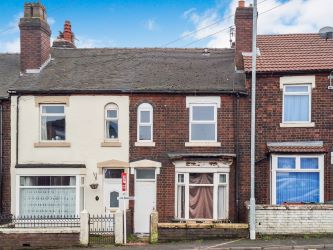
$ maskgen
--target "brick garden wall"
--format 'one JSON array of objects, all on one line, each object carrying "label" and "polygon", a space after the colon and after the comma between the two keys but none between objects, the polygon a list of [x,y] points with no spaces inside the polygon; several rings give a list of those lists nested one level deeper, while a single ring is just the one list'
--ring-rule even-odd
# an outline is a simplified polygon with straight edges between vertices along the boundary
[{"label": "brick garden wall", "polygon": [[256,205],[256,229],[258,234],[266,235],[279,234],[283,235],[298,234],[316,234],[320,233],[325,234],[333,234],[333,205],[292,205],[274,206]]},{"label": "brick garden wall", "polygon": [[65,247],[80,246],[80,236],[79,232],[75,233],[0,233],[0,248],[9,249],[21,249],[25,247],[29,247],[29,249],[43,248],[48,247],[46,248],[54,247],[58,248]]},{"label": "brick garden wall", "polygon": [[[161,173],[157,176],[157,210],[159,213],[159,222],[167,222],[174,218],[175,194],[175,168],[167,154],[172,152],[193,153],[235,153],[235,120],[236,122],[235,109],[236,97],[231,95],[225,95],[221,96],[221,107],[218,111],[218,140],[223,145],[220,147],[185,147],[185,142],[189,142],[189,110],[186,106],[186,95],[171,95],[164,94],[138,95],[132,94],[130,98],[130,162],[145,159],[157,161],[162,163]],[[137,147],[133,144],[137,141],[137,106],[145,101],[153,105],[154,111],[153,123],[154,125],[153,137],[156,147]],[[229,189],[229,218],[234,222],[236,218],[235,195],[235,160],[231,167]],[[248,183],[246,171],[248,167],[247,163],[243,163],[244,173],[241,173],[241,184],[240,188],[241,196],[240,207],[245,208],[243,204],[248,197],[246,183]],[[246,162],[248,159],[248,143],[240,149],[242,154],[241,161]],[[134,195],[134,176],[130,175],[130,195]],[[240,140],[245,141],[248,137],[248,132],[241,132]],[[241,101],[241,106],[245,108],[247,104],[244,97],[240,97]],[[241,115],[246,122],[247,110],[242,110]],[[134,209],[133,200],[130,203],[130,209]],[[243,216],[244,221],[247,216]]]}]

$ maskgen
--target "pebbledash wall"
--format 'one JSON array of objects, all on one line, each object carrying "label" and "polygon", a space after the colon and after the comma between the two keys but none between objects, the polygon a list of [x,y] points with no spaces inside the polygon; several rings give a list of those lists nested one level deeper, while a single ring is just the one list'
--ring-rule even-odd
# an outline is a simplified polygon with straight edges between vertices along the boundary
[{"label": "pebbledash wall", "polygon": [[[11,213],[19,216],[19,176],[51,175],[75,175],[80,177],[84,177],[84,184],[81,178],[77,179],[76,188],[84,187],[84,198],[77,191],[76,202],[76,210],[78,214],[84,207],[92,214],[97,214],[113,212],[106,208],[103,191],[103,175],[102,168],[97,167],[99,163],[113,160],[128,163],[129,157],[129,123],[128,119],[129,115],[129,96],[101,95],[90,96],[84,95],[73,95],[64,97],[54,96],[46,96],[45,100],[35,96],[28,95],[19,97],[18,118],[18,132],[16,135],[17,107],[17,96],[11,96],[11,115],[12,119],[11,128],[11,136],[12,140],[11,149],[11,198],[12,202],[11,207]],[[39,100],[43,103],[48,103],[47,98],[52,99],[50,103],[58,103],[57,99],[68,100],[68,102],[65,106],[66,124],[66,138],[65,143],[61,142],[59,146],[56,145],[57,141],[51,141],[44,144],[40,140],[40,108],[37,102]],[[104,111],[105,106],[111,103],[118,105],[119,113],[119,140],[116,146],[111,147],[104,144],[104,132],[105,130]],[[84,165],[84,168],[76,168],[66,167],[67,165],[76,164]],[[98,182],[98,188],[93,190],[89,185]],[[27,166],[23,168],[16,168],[17,164]],[[18,148],[16,148],[17,134],[18,136]],[[94,173],[98,174],[95,181]],[[18,151],[17,163],[16,160],[16,153]],[[126,170],[125,166],[118,167]],[[63,167],[57,169],[57,165]],[[30,169],[29,165],[35,166]]]},{"label": "pebbledash wall", "polygon": [[[271,197],[272,193],[271,186],[271,169],[270,156],[267,150],[267,142],[300,141],[323,141],[323,147],[326,152],[321,152],[324,156],[324,202],[333,200],[333,174],[330,151],[333,147],[333,109],[331,102],[333,95],[333,91],[327,89],[328,83],[327,77],[330,72],[308,72],[297,74],[284,73],[275,74],[274,76],[258,74],[257,81],[257,120],[256,129],[257,133],[256,142],[256,199],[257,204],[271,204]],[[311,97],[311,117],[314,127],[281,127],[282,117],[283,92],[280,86],[280,77],[287,76],[315,76],[315,86],[312,90]],[[289,154],[311,155],[311,153],[291,152]]]},{"label": "pebbledash wall", "polygon": [[[249,170],[249,135],[244,128],[249,125],[248,120],[248,99],[243,96],[239,96],[239,116],[236,115],[236,109],[237,99],[236,95],[225,94],[220,96],[221,106],[217,111],[217,140],[222,145],[218,147],[188,147],[184,144],[189,141],[189,108],[186,107],[186,97],[192,95],[178,94],[172,95],[172,99],[169,94],[155,94],[134,94],[130,96],[130,162],[146,159],[156,161],[161,163],[160,173],[157,177],[157,202],[156,207],[159,214],[159,222],[172,222],[175,218],[175,166],[172,159],[169,158],[168,153],[173,153],[177,152],[194,154],[199,153],[215,153],[236,154],[236,138],[237,130],[236,121],[240,118],[241,127],[238,135],[239,143],[239,158],[234,157],[232,165],[230,166],[229,185],[229,214],[228,218],[233,222],[242,221],[246,221],[246,210],[244,203],[249,197],[249,190],[247,186]],[[136,146],[137,136],[137,108],[142,103],[150,103],[153,107],[153,135],[155,146]],[[238,202],[236,202],[235,179],[235,170],[237,159],[240,165],[239,180]],[[130,194],[135,196],[134,183],[134,175],[130,176]],[[133,211],[135,201],[130,201],[130,207]],[[237,213],[237,205],[239,209],[239,217]]]},{"label": "pebbledash wall", "polygon": [[311,204],[307,205],[281,205],[277,206],[271,205],[256,205],[256,230],[258,234],[269,235],[280,234],[284,235],[297,234],[301,235],[306,234],[333,234],[333,205],[318,205]]}]

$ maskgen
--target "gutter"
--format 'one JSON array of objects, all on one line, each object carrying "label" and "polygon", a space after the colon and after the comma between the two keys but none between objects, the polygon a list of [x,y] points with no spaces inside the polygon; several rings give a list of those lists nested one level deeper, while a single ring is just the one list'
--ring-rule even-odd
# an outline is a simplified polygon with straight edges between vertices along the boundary
[{"label": "gutter", "polygon": [[203,94],[231,94],[248,95],[248,92],[245,90],[218,90],[220,89],[214,90],[198,90],[194,89],[190,90],[136,90],[134,91],[130,89],[117,89],[109,90],[93,89],[91,90],[9,90],[8,93],[11,94],[21,94],[23,95],[30,94],[37,95],[35,94],[44,95],[48,95],[55,94],[53,95],[74,94],[105,94],[126,93],[150,94],[148,93],[161,94],[196,94],[194,95]]}]

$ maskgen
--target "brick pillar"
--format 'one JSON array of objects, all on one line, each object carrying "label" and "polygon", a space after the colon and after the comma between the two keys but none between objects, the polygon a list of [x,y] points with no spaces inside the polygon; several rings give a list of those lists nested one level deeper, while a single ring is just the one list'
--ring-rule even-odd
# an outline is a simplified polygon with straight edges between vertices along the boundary
[{"label": "brick pillar", "polygon": [[236,52],[235,50],[236,56],[235,61],[237,69],[241,69],[240,70],[244,68],[243,63],[242,56],[242,52],[251,52],[252,50],[252,42],[253,14],[253,7],[245,7],[245,5],[244,1],[239,1],[239,5],[236,10],[235,17],[236,34],[235,39],[235,46]]}]

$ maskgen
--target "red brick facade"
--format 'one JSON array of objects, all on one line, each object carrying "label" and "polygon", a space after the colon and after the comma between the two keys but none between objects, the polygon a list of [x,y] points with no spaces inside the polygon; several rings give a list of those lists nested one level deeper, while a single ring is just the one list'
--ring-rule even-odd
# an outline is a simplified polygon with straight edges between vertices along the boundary
[{"label": "red brick facade", "polygon": [[[193,153],[221,153],[236,154],[235,136],[237,127],[235,124],[237,120],[236,107],[236,95],[221,95],[221,108],[218,109],[217,137],[217,141],[221,142],[221,147],[185,147],[185,142],[189,142],[189,110],[186,106],[186,95],[149,94],[143,95],[133,93],[130,97],[130,162],[145,159],[157,161],[162,163],[161,172],[157,178],[157,210],[159,213],[159,222],[166,222],[175,218],[175,167],[167,154],[172,152]],[[156,144],[155,147],[138,147],[134,145],[137,140],[137,107],[144,102],[149,102],[153,107],[153,122],[154,126],[153,133],[153,139]],[[243,212],[244,201],[248,199],[248,187],[244,184],[248,182],[247,174],[248,148],[249,144],[240,145],[240,155],[239,162],[242,169],[240,176],[240,197],[239,206]],[[234,159],[229,178],[229,217],[232,221],[236,221],[235,178],[236,159]],[[241,110],[247,107],[246,98],[240,97],[240,116],[246,125],[247,110]],[[239,139],[242,144],[249,137],[247,132],[244,130],[239,133]],[[134,186],[134,178],[131,174],[130,183],[130,195],[135,195]],[[130,209],[134,209],[133,202]],[[244,220],[246,216],[240,216]]]},{"label": "red brick facade", "polygon": [[[309,127],[305,128],[297,127],[279,127],[282,120],[282,104],[283,92],[280,88],[280,76],[291,76],[291,73],[285,74],[263,75],[259,74],[257,77],[257,100],[256,109],[257,113],[256,122],[256,195],[257,203],[264,204],[270,203],[270,163],[267,148],[267,142],[300,141],[323,141],[327,151],[330,152],[333,146],[333,107],[331,103],[333,96],[333,92],[327,89],[329,72],[306,72],[299,75],[316,75],[316,81],[315,88],[312,89],[311,114],[312,120],[315,124],[315,127]],[[332,200],[333,196],[332,189],[332,172],[329,153],[325,153],[325,164],[324,169],[325,177],[324,181],[325,193],[325,201]]]},{"label": "red brick facade", "polygon": [[11,205],[11,196],[10,173],[10,156],[11,150],[10,121],[10,102],[11,101],[7,100],[1,102],[0,105],[2,105],[3,113],[3,127],[2,125],[3,131],[2,130],[3,140],[3,147],[2,151],[3,155],[3,161],[2,159],[3,164],[2,189],[2,201],[1,208],[0,212],[4,214],[8,214],[10,213]]}]

